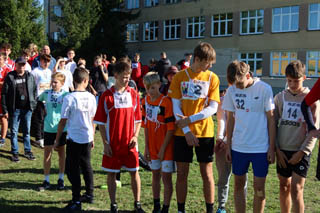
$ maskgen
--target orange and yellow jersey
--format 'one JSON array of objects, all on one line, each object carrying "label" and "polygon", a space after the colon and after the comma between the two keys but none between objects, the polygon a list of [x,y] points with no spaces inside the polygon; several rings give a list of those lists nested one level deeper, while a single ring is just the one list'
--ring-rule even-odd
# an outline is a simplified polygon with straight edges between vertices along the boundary
[{"label": "orange and yellow jersey", "polygon": [[[190,116],[202,111],[211,100],[220,103],[219,88],[219,80],[218,76],[209,70],[201,72],[196,73],[191,70],[191,68],[188,68],[177,73],[174,77],[172,81],[168,92],[168,96],[172,98],[177,99],[181,101],[181,109],[184,116]],[[214,124],[211,116],[206,119],[195,122],[189,125],[190,130],[195,136],[199,138],[204,137],[214,137]],[[175,136],[185,136],[181,128],[177,128],[175,132]]]},{"label": "orange and yellow jersey", "polygon": [[[157,156],[164,141],[167,131],[175,129],[175,120],[173,112],[172,102],[170,98],[161,94],[159,98],[152,102],[150,96],[146,96],[142,101],[142,127],[146,128],[148,132],[148,141],[150,157],[153,161],[159,158]],[[165,150],[164,160],[173,160],[173,137]]]}]

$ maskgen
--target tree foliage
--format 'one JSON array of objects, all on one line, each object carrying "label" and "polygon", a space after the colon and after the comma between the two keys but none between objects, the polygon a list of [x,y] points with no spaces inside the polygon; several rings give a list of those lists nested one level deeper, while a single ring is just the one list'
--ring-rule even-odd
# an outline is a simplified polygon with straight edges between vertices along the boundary
[{"label": "tree foliage", "polygon": [[41,5],[38,0],[7,0],[1,1],[0,8],[0,43],[5,42],[12,44],[12,56],[13,58],[19,55],[22,48],[27,48],[30,43],[35,43],[40,46],[44,44],[48,40],[46,40],[44,20],[44,13]]}]

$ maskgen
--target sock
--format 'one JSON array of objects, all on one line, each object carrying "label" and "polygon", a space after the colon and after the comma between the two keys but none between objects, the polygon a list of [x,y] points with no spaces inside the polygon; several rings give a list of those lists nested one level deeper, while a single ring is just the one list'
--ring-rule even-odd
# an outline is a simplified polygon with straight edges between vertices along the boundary
[{"label": "sock", "polygon": [[185,203],[178,203],[178,212],[185,212]]},{"label": "sock", "polygon": [[169,211],[169,205],[163,205],[161,212],[162,213],[168,213]]},{"label": "sock", "polygon": [[59,179],[60,179],[64,180],[64,173],[59,173]]},{"label": "sock", "polygon": [[213,213],[213,205],[215,204],[211,203],[206,203],[206,205],[207,213]]},{"label": "sock", "polygon": [[48,182],[50,182],[49,177],[51,175],[45,175],[45,176],[44,180]]},{"label": "sock", "polygon": [[158,198],[159,199],[154,199],[154,210],[160,210],[161,206],[160,205],[160,199]]},{"label": "sock", "polygon": [[135,208],[141,209],[139,208],[141,208],[141,204],[140,201],[135,201],[134,204]]}]

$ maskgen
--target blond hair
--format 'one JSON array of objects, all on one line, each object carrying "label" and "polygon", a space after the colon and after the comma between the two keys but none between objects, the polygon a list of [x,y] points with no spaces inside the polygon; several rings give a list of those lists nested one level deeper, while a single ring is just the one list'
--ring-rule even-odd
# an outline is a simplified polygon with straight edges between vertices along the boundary
[{"label": "blond hair", "polygon": [[227,72],[227,77],[228,83],[232,84],[236,81],[238,81],[242,79],[250,70],[250,66],[244,62],[236,60],[234,61],[233,61],[228,65]]},{"label": "blond hair", "polygon": [[157,72],[148,72],[143,78],[143,82],[145,86],[147,89],[153,84],[157,83],[161,83],[160,78],[160,77]]},{"label": "blond hair", "polygon": [[66,78],[64,74],[60,72],[55,72],[57,73],[52,74],[51,78],[52,80],[55,79],[59,80],[63,85],[65,82],[65,80]]}]

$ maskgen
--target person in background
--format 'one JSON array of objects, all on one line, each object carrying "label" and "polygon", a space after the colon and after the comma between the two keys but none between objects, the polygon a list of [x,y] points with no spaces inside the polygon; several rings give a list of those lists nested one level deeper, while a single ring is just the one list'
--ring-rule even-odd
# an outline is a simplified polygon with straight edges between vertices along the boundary
[{"label": "person in background", "polygon": [[65,64],[65,69],[68,70],[73,74],[75,69],[76,69],[77,65],[75,61],[74,60],[75,54],[75,50],[71,48],[71,49],[68,50],[67,55],[67,59],[65,63],[66,65]]},{"label": "person in background", "polygon": [[163,77],[165,72],[168,70],[171,65],[171,61],[167,58],[167,56],[166,52],[161,52],[160,57],[161,57],[157,63],[154,69],[155,69],[156,73],[157,71],[160,77],[162,83],[163,80]]},{"label": "person in background", "polygon": [[5,63],[6,65],[10,70],[11,71],[15,69],[15,63],[14,61],[10,59],[10,57],[12,46],[10,43],[2,43],[0,47],[0,53],[4,53],[6,56]]},{"label": "person in background", "polygon": [[167,80],[167,83],[163,83],[160,88],[160,92],[164,95],[166,96],[168,93],[169,88],[173,78],[178,71],[179,71],[176,66],[171,66],[171,68],[170,66],[168,70],[164,75],[164,76]]},{"label": "person in background", "polygon": [[31,66],[35,58],[39,55],[38,50],[38,46],[36,44],[32,43],[30,43],[28,48],[30,52],[30,57],[28,61],[29,65]]},{"label": "person in background", "polygon": [[192,55],[192,53],[185,53],[185,59],[183,59],[178,62],[177,62],[176,66],[181,70],[183,70],[189,67],[190,67],[191,63]]},{"label": "person in background", "polygon": [[[28,62],[30,57],[30,50],[28,49],[24,49],[22,50],[22,54],[21,56]],[[24,69],[28,72],[31,72],[32,70],[30,64],[28,63],[26,63],[26,68]]]},{"label": "person in background", "polygon": [[[53,70],[54,67],[56,63],[56,59],[51,55],[50,55],[51,51],[49,46],[48,45],[44,45],[41,51],[42,56],[43,55],[45,54],[50,56],[50,62],[49,67],[47,67],[51,70]],[[40,55],[38,55],[33,61],[31,66],[32,68],[32,70],[41,66],[40,59]]]},{"label": "person in background", "polygon": [[[0,101],[1,99],[1,90],[3,86],[5,78],[10,71],[10,68],[5,65],[5,62],[6,56],[4,53],[0,53]],[[5,139],[7,134],[8,126],[8,117],[7,119],[4,113],[3,114],[2,106],[0,106],[0,110],[1,128],[1,134],[0,143],[0,147],[4,145],[5,143]]]},{"label": "person in background", "polygon": [[65,58],[64,58],[60,56],[58,57],[57,58],[57,62],[54,68],[53,73],[59,72],[65,75],[65,79],[64,83],[62,87],[63,90],[67,92],[75,90],[74,89],[73,80],[73,76],[70,70],[66,69],[66,63]]},{"label": "person in background", "polygon": [[[131,64],[132,64],[132,68],[131,79],[135,82],[137,86],[139,85],[139,81],[141,78],[141,70],[140,55],[139,53],[135,53],[134,59]],[[138,89],[139,91],[139,88]]]}]

